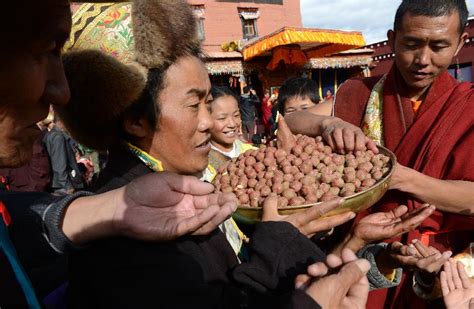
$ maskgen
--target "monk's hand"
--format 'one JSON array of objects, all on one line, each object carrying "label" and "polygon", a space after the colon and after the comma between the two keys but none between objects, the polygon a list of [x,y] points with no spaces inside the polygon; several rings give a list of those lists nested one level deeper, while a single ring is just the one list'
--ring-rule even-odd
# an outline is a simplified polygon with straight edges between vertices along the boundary
[{"label": "monk's hand", "polygon": [[329,255],[326,261],[313,264],[308,267],[308,273],[297,277],[295,282],[296,288],[303,290],[319,304],[323,308],[365,308],[369,290],[369,286],[366,274],[370,268],[370,264],[366,260],[358,259],[354,253],[347,249],[343,249],[341,257]]},{"label": "monk's hand", "polygon": [[392,238],[414,229],[433,213],[435,206],[426,204],[410,212],[408,212],[407,206],[402,205],[390,211],[373,213],[365,217],[358,222],[353,229],[352,233],[352,237],[361,242],[363,246],[375,241],[380,241]]},{"label": "monk's hand", "polygon": [[375,142],[366,136],[364,134],[360,128],[355,126],[336,117],[327,117],[322,123],[321,128],[322,132],[322,136],[331,148],[335,151],[342,153],[352,152],[360,150],[361,151],[370,150],[378,154],[378,150]]},{"label": "monk's hand", "polygon": [[237,206],[237,200],[234,194],[211,194],[214,190],[213,185],[203,182],[192,176],[184,176],[166,172],[150,174],[136,179],[123,188],[118,195],[112,221],[116,233],[140,240],[155,241],[171,240],[187,234],[203,235],[211,232],[234,212]]},{"label": "monk's hand", "polygon": [[291,224],[299,230],[305,236],[310,237],[314,235],[315,233],[329,230],[354,218],[355,214],[352,212],[348,212],[328,217],[323,216],[339,206],[343,199],[337,199],[319,204],[291,215],[280,215],[278,212],[278,200],[276,195],[272,194],[264,201],[263,210],[262,221],[285,221]]}]

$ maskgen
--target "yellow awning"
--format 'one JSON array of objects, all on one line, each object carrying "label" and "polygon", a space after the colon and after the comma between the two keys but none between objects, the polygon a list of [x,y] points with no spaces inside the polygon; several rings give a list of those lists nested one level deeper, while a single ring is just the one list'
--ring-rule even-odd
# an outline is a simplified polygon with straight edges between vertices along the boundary
[{"label": "yellow awning", "polygon": [[294,44],[299,45],[308,58],[313,58],[322,57],[342,51],[360,47],[366,45],[361,32],[351,31],[344,31],[323,29],[303,28],[285,27],[277,31],[250,43],[243,48],[243,54],[245,62],[257,56],[265,55],[270,52],[273,48],[280,46]]}]

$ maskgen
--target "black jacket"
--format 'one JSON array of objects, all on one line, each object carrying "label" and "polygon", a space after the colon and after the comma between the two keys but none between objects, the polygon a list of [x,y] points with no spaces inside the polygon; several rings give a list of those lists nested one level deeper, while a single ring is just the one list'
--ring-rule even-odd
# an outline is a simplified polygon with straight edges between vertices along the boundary
[{"label": "black jacket", "polygon": [[242,121],[251,121],[255,120],[256,116],[256,111],[260,109],[258,107],[260,103],[260,102],[259,98],[255,95],[251,93],[249,94],[245,94],[241,95],[240,100],[239,108],[240,108],[241,117]]},{"label": "black jacket", "polygon": [[[0,191],[0,200],[5,204],[11,217],[11,222],[8,228],[8,235],[14,246],[15,253],[31,280],[37,296],[40,300],[59,285],[66,281],[67,276],[66,257],[65,252],[73,251],[79,248],[69,241],[62,231],[61,224],[65,209],[75,198],[91,194],[84,192],[77,193],[73,195],[60,197],[44,193],[27,193]],[[4,253],[3,243],[0,247],[0,308],[26,308],[26,302],[19,283],[12,270],[11,266]],[[0,242],[5,241],[0,238]]]},{"label": "black jacket", "polygon": [[72,189],[82,189],[84,186],[79,168],[76,161],[74,149],[71,145],[71,139],[65,132],[55,127],[44,136],[44,142],[50,158],[52,170],[52,179],[51,188],[54,190],[66,191]]},{"label": "black jacket", "polygon": [[[313,300],[303,292],[294,290],[294,279],[296,275],[305,272],[308,264],[324,259],[324,254],[310,241],[289,224],[280,222],[268,222],[257,225],[248,248],[250,261],[240,264],[222,232],[218,229],[206,236],[187,236],[174,241],[155,243],[140,242],[124,238],[112,238],[95,243],[87,249],[72,256],[70,266],[70,307],[75,308],[320,308]],[[111,151],[108,165],[99,178],[99,183],[108,189],[119,186],[141,175],[150,173],[149,169],[125,150],[117,152]]]}]

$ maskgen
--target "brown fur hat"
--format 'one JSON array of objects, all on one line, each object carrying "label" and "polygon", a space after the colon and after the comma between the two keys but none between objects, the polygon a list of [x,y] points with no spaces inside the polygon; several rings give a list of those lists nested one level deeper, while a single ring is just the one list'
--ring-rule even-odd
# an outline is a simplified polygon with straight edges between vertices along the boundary
[{"label": "brown fur hat", "polygon": [[63,57],[64,68],[71,92],[71,98],[67,106],[55,107],[55,110],[73,137],[79,142],[91,148],[99,150],[105,150],[113,143],[117,142],[117,128],[118,118],[128,106],[138,100],[146,84],[146,78],[136,67],[124,65],[114,58],[96,50],[83,50],[67,53]]},{"label": "brown fur hat", "polygon": [[187,54],[195,54],[200,48],[200,44],[197,34],[196,25],[191,9],[185,0],[134,0],[132,7],[132,21],[135,43],[135,54],[137,61],[147,68],[156,68],[173,63],[178,58]]}]

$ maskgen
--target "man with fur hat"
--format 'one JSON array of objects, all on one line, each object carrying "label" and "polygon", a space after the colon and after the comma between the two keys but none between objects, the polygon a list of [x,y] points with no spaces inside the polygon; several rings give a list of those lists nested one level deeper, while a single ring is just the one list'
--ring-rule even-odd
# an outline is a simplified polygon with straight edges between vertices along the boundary
[{"label": "man with fur hat", "polygon": [[[196,38],[192,14],[185,1],[135,1],[132,9],[137,61],[145,68],[146,83],[141,79],[138,71],[96,51],[78,51],[65,56],[65,69],[70,82],[72,97],[68,105],[56,109],[73,136],[81,142],[95,143],[95,147],[107,147],[110,152],[110,160],[99,179],[99,190],[109,190],[122,185],[141,175],[167,170],[187,175],[201,175],[208,164],[210,130],[212,123],[208,109],[212,99],[207,69],[199,58],[200,46]],[[321,284],[331,286],[341,294],[333,298],[337,304],[346,298],[347,291],[355,286],[361,288],[356,300],[363,303],[367,282],[362,278],[367,265],[364,261],[354,261],[355,256],[349,252],[344,255],[344,275],[326,278],[330,281],[311,284],[304,294],[303,290],[294,291],[293,280],[295,273],[304,272],[306,263],[325,258],[317,247],[298,231],[311,234],[322,227],[312,221],[322,211],[314,208],[307,212],[287,217],[284,222],[266,222],[258,225],[251,244],[250,261],[240,264],[235,252],[221,231],[217,229],[208,235],[200,237],[183,237],[172,242],[151,244],[134,241],[123,237],[103,240],[76,254],[71,259],[70,302],[73,307],[141,307],[158,306],[167,308],[212,307],[229,308],[245,306],[256,308],[294,304],[300,308],[318,308],[315,299],[325,306],[329,298],[318,289]],[[98,129],[75,125],[74,119],[89,123],[100,123],[102,133],[94,139],[89,138]],[[88,106],[96,112],[78,115],[76,111],[80,108],[87,110]],[[326,210],[336,207],[338,203],[332,202],[320,207]],[[278,216],[268,214],[269,219],[282,220]]]},{"label": "man with fur hat", "polygon": [[[0,281],[0,307],[22,307],[39,308],[38,295],[33,288],[27,274],[37,266],[47,266],[59,256],[97,238],[114,235],[125,235],[143,240],[156,241],[169,240],[188,233],[205,234],[211,231],[235,209],[236,204],[233,198],[209,195],[214,188],[193,178],[167,173],[140,178],[126,186],[107,193],[93,196],[84,192],[60,198],[44,194],[22,194],[2,192],[0,196]],[[14,167],[27,163],[31,156],[33,141],[38,137],[37,122],[46,117],[50,104],[63,105],[69,100],[69,90],[62,66],[61,49],[69,34],[71,25],[70,5],[68,1],[45,0],[41,1],[20,0],[7,2],[3,9],[8,13],[0,20],[0,32],[2,39],[0,51],[0,167]]]}]

